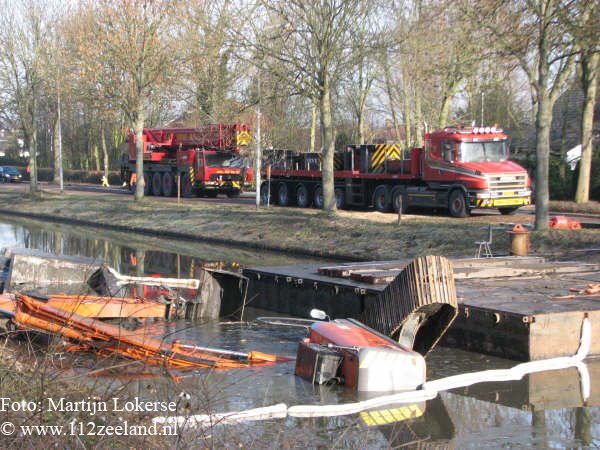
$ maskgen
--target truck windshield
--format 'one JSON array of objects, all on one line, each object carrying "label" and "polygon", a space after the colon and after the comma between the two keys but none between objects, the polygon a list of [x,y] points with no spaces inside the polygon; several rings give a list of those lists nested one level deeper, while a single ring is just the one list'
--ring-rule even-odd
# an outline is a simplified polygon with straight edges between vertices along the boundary
[{"label": "truck windshield", "polygon": [[462,162],[501,162],[506,160],[508,156],[506,141],[483,141],[481,142],[461,142],[459,145],[459,160]]},{"label": "truck windshield", "polygon": [[245,167],[245,159],[237,155],[233,155],[230,153],[205,153],[206,166],[214,168],[220,167],[224,167],[241,168]]}]

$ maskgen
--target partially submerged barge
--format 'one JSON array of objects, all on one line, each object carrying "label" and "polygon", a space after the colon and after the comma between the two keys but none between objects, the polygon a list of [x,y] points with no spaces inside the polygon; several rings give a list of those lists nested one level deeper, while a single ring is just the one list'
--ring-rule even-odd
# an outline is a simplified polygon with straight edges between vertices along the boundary
[{"label": "partially submerged barge", "polygon": [[[306,265],[246,268],[241,275],[206,269],[200,280],[168,279],[177,286],[177,291],[162,290],[166,279],[122,276],[104,265],[88,258],[60,257],[60,264],[34,250],[12,249],[7,252],[10,262],[4,291],[18,290],[26,294],[27,283],[45,281],[61,281],[61,293],[68,286],[74,286],[68,294],[79,294],[86,299],[70,309],[68,296],[46,292],[46,304],[87,317],[104,318],[113,316],[197,318],[214,319],[241,312],[248,306],[298,317],[309,317],[312,308],[323,310],[331,319],[351,318],[359,321],[408,348],[425,355],[443,335],[441,344],[518,360],[535,360],[573,354],[579,346],[581,325],[584,318],[590,318],[593,332],[590,354],[600,356],[600,326],[592,326],[600,323],[600,290],[584,293],[585,286],[600,284],[600,265],[571,262],[549,262],[539,257],[510,257],[453,259],[450,264],[446,258],[429,256],[409,261],[382,261],[333,265]],[[154,285],[153,291],[123,293],[123,287],[142,280],[146,287]],[[151,292],[160,294],[161,302],[145,303],[139,300]],[[115,297],[121,295],[117,303],[100,306],[104,298],[96,295]],[[80,286],[91,282],[95,293],[81,295]],[[10,313],[10,298],[0,300],[0,309]]]},{"label": "partially submerged barge", "polygon": [[[170,368],[231,368],[288,361],[289,358],[257,352],[242,353],[203,347],[193,343],[167,342],[162,338],[146,335],[144,330],[130,330],[102,320],[112,318],[207,319],[225,316],[223,304],[233,303],[234,309],[243,311],[246,304],[248,280],[245,276],[231,273],[226,277],[234,286],[227,289],[214,278],[214,271],[205,271],[201,280],[122,275],[110,267],[87,259],[44,254],[32,250],[14,249],[5,252],[5,293],[0,294],[0,313],[10,318],[13,329],[29,329],[58,335],[71,343],[70,349],[90,350],[100,354],[115,354]],[[388,390],[418,386],[425,381],[425,362],[423,357],[437,342],[457,315],[456,294],[451,264],[445,257],[427,256],[416,259],[403,267],[372,301],[365,305],[360,321],[340,320],[311,325],[308,337],[299,344],[296,373],[317,383],[339,382],[363,391]],[[148,286],[161,296],[154,300],[146,297]]]},{"label": "partially submerged barge", "polygon": [[[452,260],[458,305],[458,316],[441,341],[443,345],[524,361],[570,355],[576,352],[579,345],[582,321],[587,316],[592,324],[592,340],[590,355],[600,355],[600,293],[590,295],[575,293],[569,289],[581,290],[590,284],[600,283],[600,265],[572,262],[550,262],[540,257],[495,257],[458,259]],[[310,308],[320,308],[332,317],[346,317],[362,319],[371,304],[376,303],[391,281],[406,267],[409,261],[398,260],[334,265],[306,265],[246,268],[242,273],[249,278],[248,305],[290,315],[307,317]],[[384,307],[379,314],[387,314]],[[379,331],[377,326],[368,324]]]}]

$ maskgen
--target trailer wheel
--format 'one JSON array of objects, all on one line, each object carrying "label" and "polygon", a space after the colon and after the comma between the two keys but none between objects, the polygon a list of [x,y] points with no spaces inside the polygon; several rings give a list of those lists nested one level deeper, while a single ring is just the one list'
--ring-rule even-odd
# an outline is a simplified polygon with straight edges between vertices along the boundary
[{"label": "trailer wheel", "polygon": [[501,208],[498,208],[499,212],[503,215],[511,215],[515,213],[518,209],[520,207],[505,207]]},{"label": "trailer wheel", "polygon": [[150,173],[146,172],[144,172],[144,195],[147,196],[152,195],[152,179]]},{"label": "trailer wheel", "polygon": [[344,209],[345,207],[345,197],[344,190],[341,188],[335,188],[334,191],[336,206],[337,209]]},{"label": "trailer wheel", "polygon": [[268,204],[269,202],[270,197],[269,192],[269,183],[267,182],[263,182],[260,188],[260,203],[264,205]]},{"label": "trailer wheel", "polygon": [[322,209],[323,207],[324,201],[323,194],[323,190],[321,185],[317,186],[314,192],[313,199],[313,201],[315,208]]},{"label": "trailer wheel", "polygon": [[406,196],[404,196],[403,189],[398,187],[397,187],[392,190],[391,198],[392,206],[393,211],[397,213],[399,212],[404,213],[408,210],[408,204]]},{"label": "trailer wheel", "polygon": [[301,183],[296,186],[296,202],[299,207],[304,208],[310,206],[310,198],[308,190],[305,184]]},{"label": "trailer wheel", "polygon": [[468,210],[465,195],[463,191],[459,189],[455,189],[450,193],[449,200],[449,204],[448,208],[452,217],[463,218],[468,216]]},{"label": "trailer wheel", "polygon": [[193,188],[191,178],[189,172],[183,172],[181,175],[181,188],[180,186],[181,192],[181,196],[187,198],[191,197],[193,192]]},{"label": "trailer wheel", "polygon": [[278,200],[278,204],[281,206],[287,206],[289,203],[289,192],[288,187],[286,183],[280,183],[278,186],[278,194],[277,198]]},{"label": "trailer wheel", "polygon": [[174,180],[173,174],[170,172],[165,172],[162,176],[162,195],[166,197],[170,197],[176,195],[176,184]]},{"label": "trailer wheel", "polygon": [[373,203],[376,210],[380,212],[389,212],[391,208],[391,202],[390,193],[386,185],[380,185],[376,187],[373,196]]}]

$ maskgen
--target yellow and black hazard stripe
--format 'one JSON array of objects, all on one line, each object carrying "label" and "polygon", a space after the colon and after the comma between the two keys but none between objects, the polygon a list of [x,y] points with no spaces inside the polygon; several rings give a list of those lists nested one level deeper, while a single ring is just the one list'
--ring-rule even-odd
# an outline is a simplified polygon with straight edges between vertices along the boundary
[{"label": "yellow and black hazard stripe", "polygon": [[189,169],[190,183],[192,187],[194,187],[196,182],[195,178],[195,174],[193,165],[190,165]]},{"label": "yellow and black hazard stripe", "polygon": [[376,173],[383,173],[385,166],[385,160],[397,160],[401,159],[401,150],[399,144],[377,144],[371,157],[371,172]]},{"label": "yellow and black hazard stripe", "polygon": [[423,414],[423,410],[418,405],[414,404],[415,405],[409,405],[396,408],[385,409],[366,411],[361,412],[360,417],[367,426],[371,426],[384,425],[405,420],[419,417]]}]

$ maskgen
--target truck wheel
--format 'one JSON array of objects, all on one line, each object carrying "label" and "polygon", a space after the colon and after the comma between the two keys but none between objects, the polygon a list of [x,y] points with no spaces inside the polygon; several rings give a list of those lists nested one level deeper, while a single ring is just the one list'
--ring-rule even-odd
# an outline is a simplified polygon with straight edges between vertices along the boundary
[{"label": "truck wheel", "polygon": [[465,195],[463,191],[459,189],[454,189],[456,190],[451,191],[449,198],[449,204],[448,208],[452,217],[462,218],[467,217],[468,213],[468,208],[467,208]]},{"label": "truck wheel", "polygon": [[144,195],[147,196],[152,195],[152,180],[151,176],[148,172],[144,172]]},{"label": "truck wheel", "polygon": [[515,213],[518,209],[520,207],[505,207],[501,208],[498,208],[499,212],[503,215],[511,215]]},{"label": "truck wheel", "polygon": [[296,190],[296,202],[299,207],[304,208],[310,206],[310,198],[308,190],[305,184],[301,183],[297,185]]},{"label": "truck wheel", "polygon": [[268,204],[270,198],[269,193],[269,183],[267,182],[263,182],[260,188],[260,203],[264,205]]},{"label": "truck wheel", "polygon": [[165,172],[162,176],[162,195],[166,197],[170,197],[176,195],[176,184],[174,180],[173,174],[170,172]]},{"label": "truck wheel", "polygon": [[187,198],[191,197],[193,193],[193,187],[191,179],[189,172],[184,172],[181,176],[181,196]]},{"label": "truck wheel", "polygon": [[159,172],[155,172],[152,176],[152,191],[155,196],[160,196],[162,191],[162,174]]},{"label": "truck wheel", "polygon": [[389,212],[391,208],[391,201],[390,194],[388,189],[385,185],[377,186],[373,195],[373,203],[376,210],[380,212]]},{"label": "truck wheel", "polygon": [[240,190],[235,190],[237,191],[231,191],[226,194],[228,198],[236,198],[240,196]]},{"label": "truck wheel", "polygon": [[399,213],[397,212],[406,213],[408,204],[406,197],[403,193],[403,189],[397,187],[392,190],[391,198],[392,208],[394,212]]},{"label": "truck wheel", "polygon": [[277,198],[278,200],[278,204],[281,206],[287,206],[289,203],[289,192],[288,187],[286,183],[280,183],[278,187],[278,194]]},{"label": "truck wheel", "polygon": [[317,186],[314,192],[313,199],[313,201],[315,208],[322,209],[323,207],[324,202],[322,186],[318,185],[320,186]]},{"label": "truck wheel", "polygon": [[344,190],[341,188],[335,188],[334,191],[336,206],[337,209],[344,209],[345,207],[345,197]]}]

